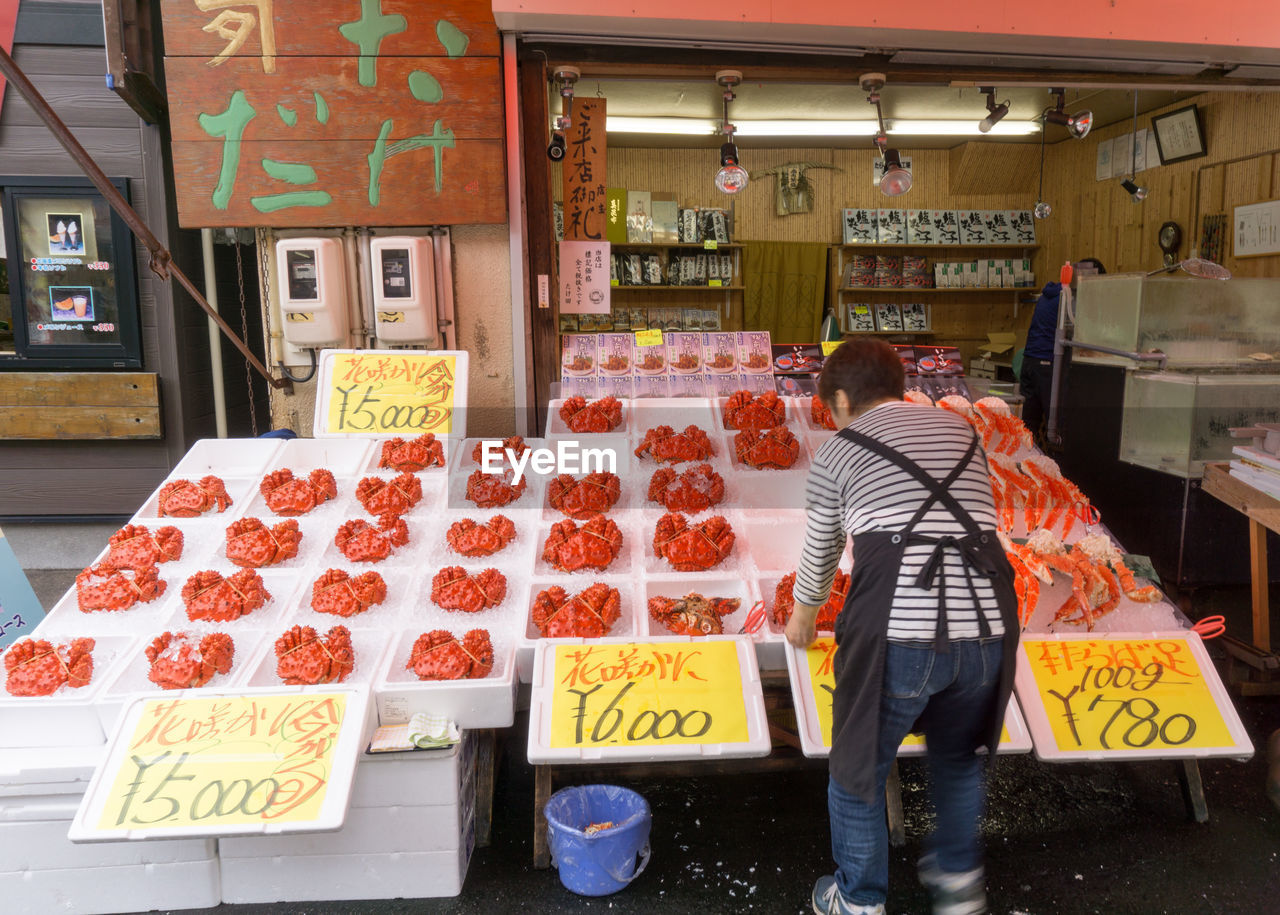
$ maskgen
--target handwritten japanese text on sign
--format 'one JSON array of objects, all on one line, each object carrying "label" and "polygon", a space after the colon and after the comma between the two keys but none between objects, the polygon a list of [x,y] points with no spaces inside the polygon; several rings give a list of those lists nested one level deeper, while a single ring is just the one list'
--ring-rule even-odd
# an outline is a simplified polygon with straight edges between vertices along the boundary
[{"label": "handwritten japanese text on sign", "polygon": [[749,737],[739,651],[733,640],[692,643],[659,642],[592,645],[559,645],[555,647],[550,746],[556,748],[692,744],[744,743]]},{"label": "handwritten japanese text on sign", "polygon": [[1150,639],[1024,640],[1019,649],[1028,661],[1059,751],[1148,750],[1170,748],[1222,747],[1234,743],[1186,638],[1154,638]]},{"label": "handwritten japanese text on sign", "polygon": [[455,390],[456,361],[454,356],[367,351],[334,354],[328,398],[327,431],[333,434],[366,434],[399,433],[415,435],[426,433],[446,434],[451,431]]},{"label": "handwritten japanese text on sign", "polygon": [[576,99],[572,111],[572,125],[566,133],[566,155],[561,165],[564,190],[564,239],[603,242],[606,236],[606,104],[604,99]]},{"label": "handwritten japanese text on sign", "polygon": [[610,276],[610,243],[604,242],[561,241],[559,272],[561,286],[560,313],[595,314],[609,314],[611,309]]},{"label": "handwritten japanese text on sign", "polygon": [[457,0],[446,5],[405,0],[318,0],[305,4],[265,0],[170,0],[162,4],[167,80],[180,222],[184,225],[316,226],[494,222],[505,220],[501,93],[497,33],[488,2]]},{"label": "handwritten japanese text on sign", "polygon": [[319,818],[333,765],[332,754],[347,711],[347,694],[292,694],[147,701],[115,773],[98,826],[101,830],[182,828],[194,826],[230,826],[308,821]]}]

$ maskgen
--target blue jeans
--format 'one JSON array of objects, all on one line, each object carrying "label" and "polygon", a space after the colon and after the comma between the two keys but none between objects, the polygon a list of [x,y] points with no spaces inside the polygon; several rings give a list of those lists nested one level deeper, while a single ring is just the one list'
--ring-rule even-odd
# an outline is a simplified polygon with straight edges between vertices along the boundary
[{"label": "blue jeans", "polygon": [[876,770],[877,788],[871,804],[845,791],[833,778],[829,783],[828,798],[836,881],[844,899],[856,905],[872,905],[886,901],[888,878],[888,841],[885,808],[885,782],[899,747],[917,718],[929,707],[929,720],[925,731],[930,775],[930,796],[936,811],[937,828],[925,847],[936,855],[936,866],[945,873],[967,873],[983,864],[978,829],[985,801],[981,758],[971,749],[980,738],[986,714],[998,686],[1002,657],[1002,638],[996,638],[953,641],[948,654],[935,653],[932,642],[889,642],[887,646],[880,711]]}]

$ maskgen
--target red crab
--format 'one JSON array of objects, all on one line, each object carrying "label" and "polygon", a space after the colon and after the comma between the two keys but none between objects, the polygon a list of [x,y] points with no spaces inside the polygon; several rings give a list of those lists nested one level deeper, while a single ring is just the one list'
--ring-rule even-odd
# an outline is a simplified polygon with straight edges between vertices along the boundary
[{"label": "red crab", "polygon": [[427,433],[407,441],[398,437],[385,441],[382,445],[378,467],[403,472],[420,472],[428,467],[444,467],[446,463],[442,442],[436,439],[434,433]]},{"label": "red crab", "polygon": [[648,500],[663,505],[667,510],[694,513],[706,510],[722,501],[725,489],[723,478],[708,465],[704,463],[693,466],[678,474],[671,468],[658,468],[651,478],[647,495]]},{"label": "red crab", "polygon": [[331,614],[346,618],[363,612],[384,601],[388,595],[386,585],[381,575],[375,571],[368,571],[353,577],[343,570],[330,568],[313,583],[311,607],[315,612]]},{"label": "red crab", "polygon": [[596,583],[571,597],[560,587],[556,585],[535,594],[531,611],[531,619],[543,637],[601,637],[608,634],[612,626],[622,616],[619,590],[602,583]]},{"label": "red crab", "polygon": [[336,498],[337,490],[334,475],[327,469],[319,468],[312,471],[305,479],[295,477],[291,469],[283,468],[267,475],[261,482],[259,488],[268,508],[277,515],[294,516],[305,514],[326,501]]},{"label": "red crab", "polygon": [[407,545],[409,541],[407,526],[403,519],[391,515],[381,517],[376,527],[361,519],[348,521],[340,527],[335,537],[335,544],[347,559],[356,562],[378,562],[387,558],[395,547]]},{"label": "red crab", "polygon": [[422,680],[442,680],[475,679],[486,677],[492,670],[494,662],[494,652],[488,630],[478,629],[468,630],[460,640],[446,630],[434,630],[420,635],[413,644],[406,669],[411,670]]},{"label": "red crab", "polygon": [[667,560],[678,571],[703,571],[715,567],[729,555],[734,544],[735,534],[724,516],[716,516],[691,526],[683,514],[667,512],[657,523],[653,540],[654,554]]},{"label": "red crab", "polygon": [[56,646],[48,641],[27,638],[14,643],[4,658],[7,692],[14,696],[49,696],[65,685],[71,688],[82,688],[90,683],[93,672],[92,652],[96,642],[91,638],[75,638],[70,643]]},{"label": "red crab", "polygon": [[785,406],[776,393],[769,391],[754,398],[749,391],[739,390],[729,397],[724,407],[724,424],[726,429],[749,430],[762,430],[783,424],[785,420]]},{"label": "red crab", "polygon": [[102,563],[82,570],[76,577],[77,598],[79,609],[84,612],[101,611],[121,611],[129,609],[137,603],[148,603],[164,593],[167,584],[159,576],[157,566],[149,565],[136,572],[129,569],[114,569]]},{"label": "red crab", "polygon": [[572,520],[566,519],[554,525],[544,545],[543,560],[560,571],[573,572],[586,568],[599,569],[607,568],[622,550],[622,535],[615,522],[602,515],[597,515],[579,526]]},{"label": "red crab", "polygon": [[[500,463],[510,463],[512,455],[519,457],[531,450],[520,435],[514,435],[501,440],[501,448],[496,456]],[[485,439],[477,442],[472,451],[472,459],[474,463],[483,467],[484,445],[488,441],[497,441]],[[493,448],[489,452],[493,454]]]},{"label": "red crab", "polygon": [[150,665],[148,680],[165,689],[177,689],[196,688],[206,685],[216,673],[225,674],[230,671],[234,654],[234,644],[231,637],[223,633],[211,633],[203,636],[198,643],[187,633],[172,633],[167,631],[155,638],[145,650],[145,655]]},{"label": "red crab", "polygon": [[715,449],[706,432],[696,425],[689,425],[681,432],[676,432],[670,425],[660,425],[646,431],[641,443],[635,450],[636,457],[643,458],[646,454],[658,462],[703,461],[715,455]]},{"label": "red crab", "polygon": [[189,577],[182,589],[181,594],[188,618],[193,621],[204,620],[219,622],[233,621],[260,608],[271,598],[260,575],[252,569],[244,569],[227,578],[212,570],[201,571]]},{"label": "red crab", "polygon": [[650,616],[667,627],[673,634],[695,636],[717,634],[723,634],[723,618],[738,610],[741,602],[739,598],[708,598],[695,591],[682,598],[651,597],[648,602]]},{"label": "red crab", "polygon": [[297,521],[291,519],[280,522],[269,528],[261,519],[249,517],[233,522],[226,530],[226,556],[235,565],[246,568],[259,568],[280,563],[297,556],[298,548],[302,535]]},{"label": "red crab", "polygon": [[506,596],[507,583],[504,575],[491,567],[473,575],[461,567],[451,566],[442,569],[433,576],[430,595],[431,599],[436,605],[448,610],[459,610],[472,613],[498,606]]},{"label": "red crab", "polygon": [[182,532],[170,525],[160,527],[153,533],[145,526],[129,524],[110,535],[108,552],[101,565],[119,570],[128,569],[138,572],[147,567],[158,563],[181,559],[185,541]]},{"label": "red crab", "polygon": [[[850,576],[841,570],[837,570],[828,600],[819,611],[816,621],[816,629],[830,632],[834,631],[836,618],[843,607],[850,582]],[[777,625],[785,627],[794,609],[794,600],[793,591],[796,574],[792,572],[783,577],[776,587],[772,619]]]},{"label": "red crab", "polygon": [[601,433],[611,431],[622,423],[622,404],[616,397],[608,396],[589,403],[582,396],[574,396],[565,400],[559,409],[559,415],[566,424],[570,431],[577,433]]},{"label": "red crab", "polygon": [[356,492],[357,499],[371,515],[378,516],[404,514],[419,503],[423,496],[421,483],[418,477],[409,472],[404,472],[389,481],[376,477],[366,477],[359,482]]},{"label": "red crab", "polygon": [[465,498],[481,508],[491,508],[503,506],[519,499],[527,487],[527,478],[522,476],[518,484],[509,482],[514,476],[513,471],[509,469],[497,474],[486,474],[479,470],[474,471],[469,477],[466,485]]},{"label": "red crab", "polygon": [[163,485],[158,496],[158,514],[162,517],[168,516],[189,518],[196,517],[214,508],[220,513],[231,505],[232,501],[225,488],[224,482],[217,476],[207,475],[198,482],[187,480],[175,480]]},{"label": "red crab", "polygon": [[482,525],[471,519],[465,518],[452,524],[446,534],[446,541],[453,551],[468,557],[488,556],[500,551],[516,538],[516,529],[513,522],[501,514],[493,516]]},{"label": "red crab", "polygon": [[815,396],[811,398],[811,420],[813,425],[818,428],[833,430],[837,428],[832,414],[830,410],[820,398]]},{"label": "red crab", "polygon": [[606,512],[615,505],[621,494],[621,481],[616,474],[605,472],[592,472],[579,480],[568,474],[560,474],[549,483],[548,490],[548,499],[551,506],[572,518],[585,520],[598,513]]},{"label": "red crab", "polygon": [[285,632],[275,641],[274,648],[277,659],[277,674],[284,683],[291,685],[311,685],[343,681],[353,671],[355,658],[349,630],[343,625],[333,626],[321,640],[314,627],[295,625]]},{"label": "red crab", "polygon": [[799,442],[786,426],[776,426],[764,431],[745,430],[738,433],[734,439],[736,457],[740,463],[760,469],[768,468],[785,469],[792,467],[799,457]]}]

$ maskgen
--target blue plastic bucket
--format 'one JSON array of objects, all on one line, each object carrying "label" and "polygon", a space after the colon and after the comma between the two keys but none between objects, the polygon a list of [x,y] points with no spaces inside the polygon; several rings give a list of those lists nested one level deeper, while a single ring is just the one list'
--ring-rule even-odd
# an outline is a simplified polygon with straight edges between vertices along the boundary
[{"label": "blue plastic bucket", "polygon": [[[649,839],[652,814],[645,799],[633,790],[611,785],[587,785],[561,789],[549,799],[544,809],[553,864],[558,868],[561,881],[567,889],[584,896],[603,896],[622,890],[643,871],[650,857]],[[612,823],[611,827],[589,834],[585,831],[590,825]]]}]

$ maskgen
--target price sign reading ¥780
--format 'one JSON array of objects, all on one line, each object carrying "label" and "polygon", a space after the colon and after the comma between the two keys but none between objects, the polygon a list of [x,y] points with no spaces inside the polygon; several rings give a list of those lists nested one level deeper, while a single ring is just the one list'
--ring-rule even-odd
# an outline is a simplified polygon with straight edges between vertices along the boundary
[{"label": "price sign reading \u00a5780", "polygon": [[551,643],[541,646],[535,674],[529,748],[531,761],[569,760],[612,752],[625,759],[659,755],[699,756],[711,744],[718,755],[767,755],[769,742],[753,648],[744,640],[714,637],[705,639],[660,639],[644,642],[609,641],[586,644]]},{"label": "price sign reading \u00a5780", "polygon": [[131,838],[158,832],[168,836],[276,832],[294,828],[336,828],[341,825],[365,716],[364,694],[354,691],[272,693],[141,700],[129,708],[104,760],[95,775],[69,834],[74,841]]},{"label": "price sign reading \u00a5780", "polygon": [[315,424],[316,436],[361,435],[384,435],[417,436],[425,433],[465,436],[465,401],[468,359],[465,353],[453,351],[341,351],[323,352],[316,408]]},{"label": "price sign reading \u00a5780", "polygon": [[1171,634],[1037,639],[1025,638],[1019,647],[1017,689],[1041,758],[1162,758],[1183,756],[1246,755],[1253,749],[1197,634],[1181,632]]}]

